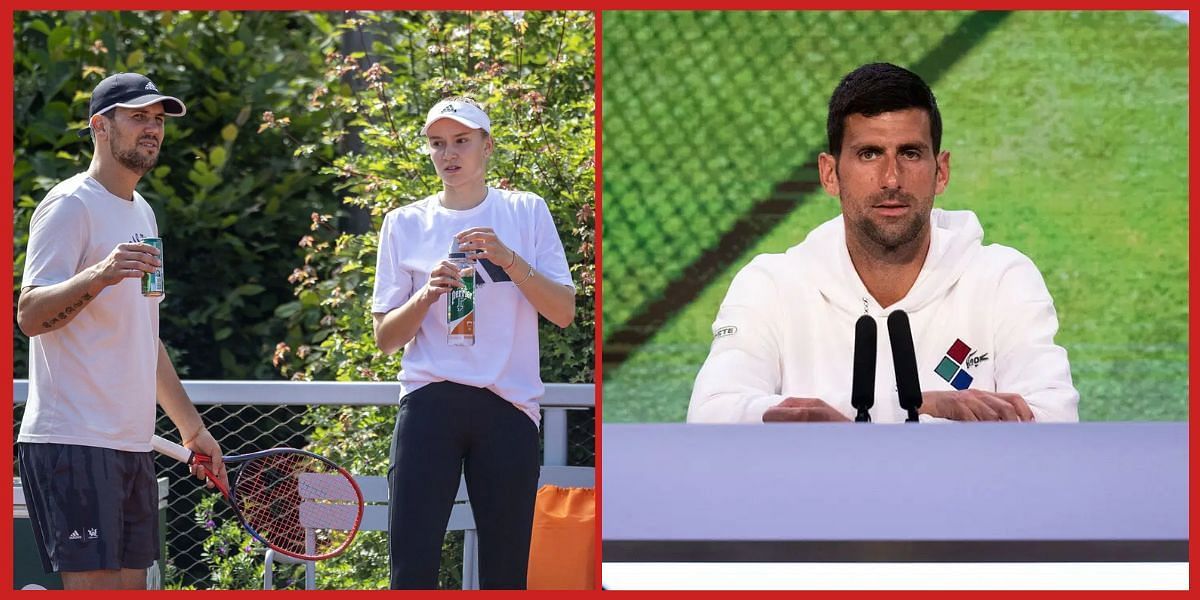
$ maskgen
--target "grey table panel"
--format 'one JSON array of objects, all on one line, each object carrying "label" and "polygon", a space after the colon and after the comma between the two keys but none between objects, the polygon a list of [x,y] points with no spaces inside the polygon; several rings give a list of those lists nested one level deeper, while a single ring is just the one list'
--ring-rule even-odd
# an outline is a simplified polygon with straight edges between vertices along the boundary
[{"label": "grey table panel", "polygon": [[1011,560],[1017,557],[1068,560],[1186,560],[1188,529],[1188,444],[1186,423],[995,424],[899,425],[820,424],[703,426],[699,425],[605,425],[603,449],[603,531],[605,560],[858,560]]}]

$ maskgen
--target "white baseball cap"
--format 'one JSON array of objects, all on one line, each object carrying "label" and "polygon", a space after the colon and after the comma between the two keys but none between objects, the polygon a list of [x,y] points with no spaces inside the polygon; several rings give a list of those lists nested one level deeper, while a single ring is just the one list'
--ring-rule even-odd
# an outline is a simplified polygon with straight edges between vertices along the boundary
[{"label": "white baseball cap", "polygon": [[425,135],[429,127],[435,122],[444,118],[453,120],[473,129],[482,129],[490,135],[491,131],[490,119],[485,112],[473,104],[461,100],[451,99],[441,101],[434,105],[428,113],[425,123],[420,132],[421,135]]}]

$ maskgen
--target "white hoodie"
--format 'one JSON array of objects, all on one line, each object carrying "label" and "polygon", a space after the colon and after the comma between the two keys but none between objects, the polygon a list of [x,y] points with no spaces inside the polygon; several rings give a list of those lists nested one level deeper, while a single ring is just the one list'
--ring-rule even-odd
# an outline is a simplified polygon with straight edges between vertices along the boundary
[{"label": "white hoodie", "polygon": [[[736,275],[713,323],[714,340],[709,355],[696,378],[687,421],[710,423],[761,422],[764,411],[788,397],[820,398],[851,419],[857,414],[850,401],[855,323],[863,313],[875,317],[878,328],[874,407],[869,411],[873,422],[902,422],[907,415],[899,406],[886,319],[892,311],[903,310],[909,314],[922,391],[973,389],[1021,394],[1039,422],[1078,421],[1078,394],[1072,384],[1066,350],[1054,343],[1058,323],[1052,299],[1035,264],[1020,252],[1001,245],[982,246],[983,229],[973,212],[933,209],[930,251],[912,288],[904,298],[884,310],[867,291],[849,259],[842,216],[822,224],[786,253],[758,255]],[[921,414],[921,421],[936,420]]]}]

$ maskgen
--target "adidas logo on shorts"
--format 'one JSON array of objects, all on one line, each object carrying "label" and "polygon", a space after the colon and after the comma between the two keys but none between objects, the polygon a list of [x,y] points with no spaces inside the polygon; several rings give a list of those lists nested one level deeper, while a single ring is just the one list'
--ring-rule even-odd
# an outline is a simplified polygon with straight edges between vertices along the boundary
[{"label": "adidas logo on shorts", "polygon": [[80,540],[83,538],[82,537],[77,530],[73,530],[71,534],[69,535],[69,539],[74,540]]}]

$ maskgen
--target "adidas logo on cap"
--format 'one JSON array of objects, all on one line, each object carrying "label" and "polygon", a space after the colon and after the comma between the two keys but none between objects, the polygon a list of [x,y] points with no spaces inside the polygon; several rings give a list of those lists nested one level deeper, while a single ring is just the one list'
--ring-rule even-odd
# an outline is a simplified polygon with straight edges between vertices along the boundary
[{"label": "adidas logo on cap", "polygon": [[151,90],[155,92],[158,92],[158,90],[154,83],[148,80],[144,88],[144,89]]},{"label": "adidas logo on cap", "polygon": [[456,105],[452,103],[448,103],[440,112],[443,113],[452,112],[457,113],[458,109]]}]

